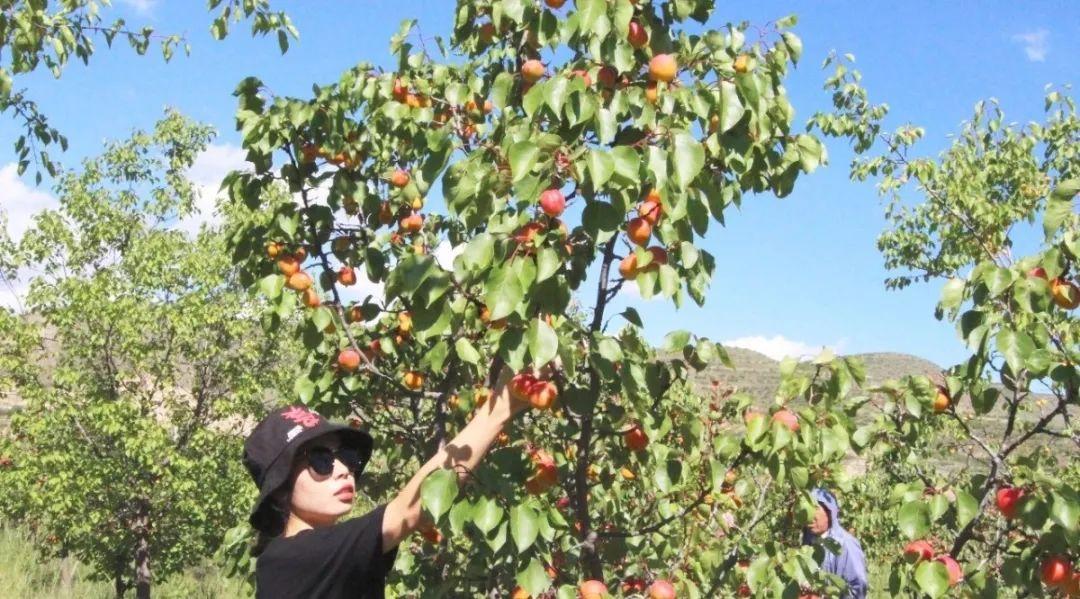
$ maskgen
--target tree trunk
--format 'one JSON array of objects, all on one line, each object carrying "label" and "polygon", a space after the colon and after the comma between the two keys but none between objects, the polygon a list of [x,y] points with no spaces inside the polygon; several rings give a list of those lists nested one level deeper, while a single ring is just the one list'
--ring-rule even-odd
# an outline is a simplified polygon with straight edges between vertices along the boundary
[{"label": "tree trunk", "polygon": [[118,567],[114,573],[114,579],[115,599],[124,599],[124,595],[126,588],[123,576],[123,567]]},{"label": "tree trunk", "polygon": [[149,501],[144,499],[140,501],[135,523],[135,534],[136,538],[135,553],[135,579],[136,599],[150,599],[151,581],[150,556],[150,526],[151,526]]},{"label": "tree trunk", "polygon": [[78,564],[75,558],[65,551],[60,566],[60,578],[59,582],[60,590],[61,597],[72,597],[75,575]]}]

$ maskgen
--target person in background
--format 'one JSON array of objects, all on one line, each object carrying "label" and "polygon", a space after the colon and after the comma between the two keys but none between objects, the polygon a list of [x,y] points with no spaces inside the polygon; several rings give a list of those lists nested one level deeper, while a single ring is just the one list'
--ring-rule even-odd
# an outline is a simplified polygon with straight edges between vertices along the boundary
[{"label": "person in background", "polygon": [[818,488],[813,491],[812,495],[818,504],[814,519],[804,530],[803,545],[819,544],[823,539],[831,539],[841,547],[839,553],[835,553],[824,544],[825,556],[821,566],[824,571],[841,577],[847,583],[847,589],[843,595],[843,599],[865,599],[868,591],[868,578],[865,555],[860,542],[840,524],[838,503],[834,495],[827,490]]}]

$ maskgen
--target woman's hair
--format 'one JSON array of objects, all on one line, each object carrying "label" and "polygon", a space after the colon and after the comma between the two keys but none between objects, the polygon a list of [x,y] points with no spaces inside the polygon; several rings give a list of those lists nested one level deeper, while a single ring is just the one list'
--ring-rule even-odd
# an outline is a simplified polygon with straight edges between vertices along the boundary
[{"label": "woman's hair", "polygon": [[255,543],[251,549],[251,557],[258,557],[264,551],[271,541],[282,534],[288,520],[291,486],[286,486],[271,495],[267,501],[267,507],[273,516],[272,520],[273,526],[269,529],[259,529]]}]

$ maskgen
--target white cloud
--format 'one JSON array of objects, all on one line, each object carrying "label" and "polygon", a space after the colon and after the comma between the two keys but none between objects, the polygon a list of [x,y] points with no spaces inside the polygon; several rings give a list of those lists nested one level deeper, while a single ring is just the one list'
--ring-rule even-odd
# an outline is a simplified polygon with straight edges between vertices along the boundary
[{"label": "white cloud", "polygon": [[800,341],[789,339],[781,335],[775,335],[770,337],[760,336],[748,336],[722,342],[722,346],[735,347],[753,350],[777,360],[790,356],[801,360],[813,358],[824,349],[829,349],[839,355],[846,344],[846,340],[842,339],[831,344],[814,345]]},{"label": "white cloud", "polygon": [[17,166],[14,162],[0,167],[0,207],[6,215],[9,234],[13,240],[18,241],[29,227],[35,214],[47,208],[54,208],[58,206],[57,200],[50,194],[24,184],[17,174]]},{"label": "white cloud", "polygon": [[[58,201],[50,194],[25,184],[18,176],[16,163],[10,163],[0,167],[0,210],[3,214],[8,234],[14,242],[18,242],[31,226],[35,215],[44,210],[58,208]],[[20,278],[14,280],[0,279],[0,306],[17,309],[21,309],[22,303],[29,286],[28,281],[32,273],[22,272]]]},{"label": "white cloud", "polygon": [[442,268],[448,271],[453,271],[453,265],[454,259],[464,251],[466,245],[451,246],[448,240],[444,240],[433,250],[432,255]]},{"label": "white cloud", "polygon": [[1036,62],[1044,62],[1049,49],[1049,32],[1045,29],[1040,29],[1033,31],[1014,34],[1011,38],[1013,42],[1022,44],[1025,53],[1029,61]]},{"label": "white cloud", "polygon": [[198,155],[186,174],[187,178],[196,186],[195,212],[177,223],[177,228],[190,234],[196,234],[203,224],[215,224],[219,222],[219,215],[216,210],[217,199],[223,194],[220,190],[221,182],[229,172],[247,168],[246,153],[242,148],[230,145],[210,144],[203,152]]},{"label": "white cloud", "polygon": [[122,4],[132,7],[139,15],[149,15],[157,4],[159,0],[120,0]]}]

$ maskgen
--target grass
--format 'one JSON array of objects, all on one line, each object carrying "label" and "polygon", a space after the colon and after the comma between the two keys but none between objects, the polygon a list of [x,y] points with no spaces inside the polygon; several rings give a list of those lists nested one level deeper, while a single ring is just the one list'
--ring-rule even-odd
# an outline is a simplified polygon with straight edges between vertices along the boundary
[{"label": "grass", "polygon": [[[33,540],[23,528],[0,522],[0,587],[0,594],[6,599],[113,599],[115,595],[111,581],[93,581],[89,567],[74,560],[42,559],[33,548]],[[174,575],[152,587],[151,594],[156,599],[208,599],[253,597],[241,581],[223,576],[208,560],[203,565],[192,568],[181,574]],[[67,586],[61,581],[64,569],[73,573]],[[133,588],[124,596],[135,597]]]}]

